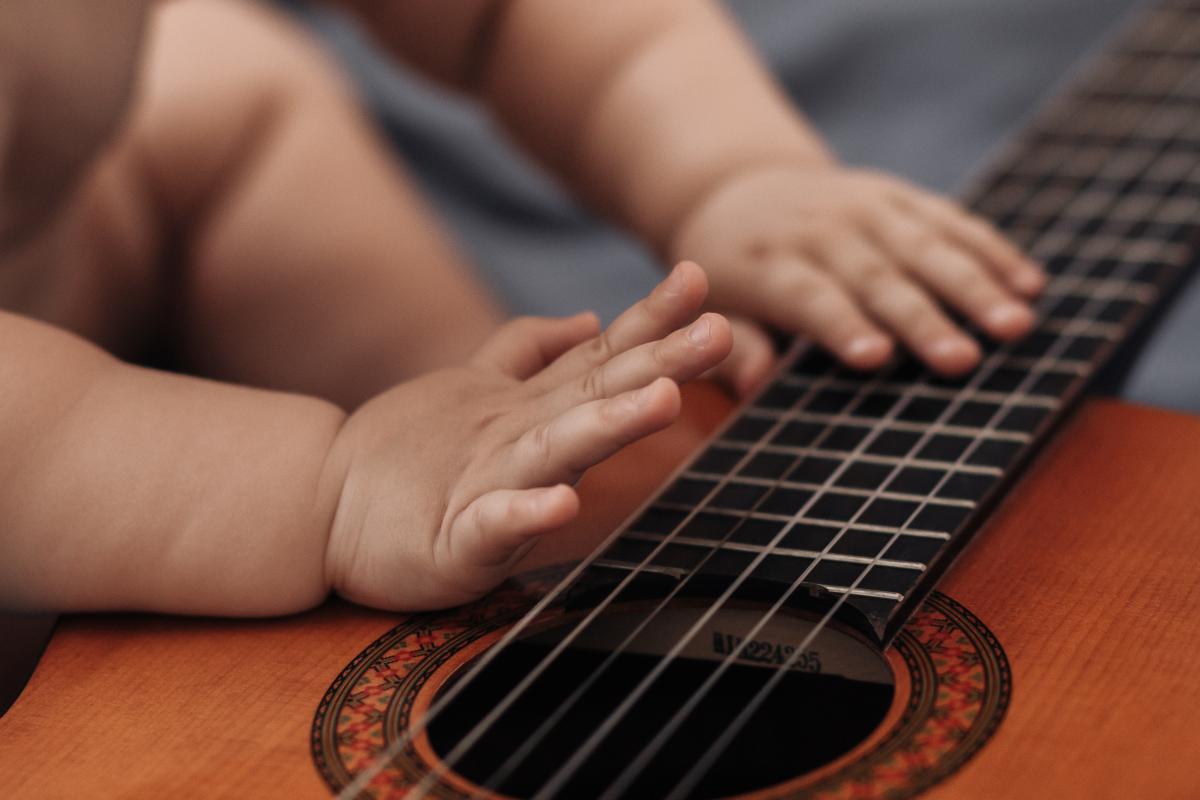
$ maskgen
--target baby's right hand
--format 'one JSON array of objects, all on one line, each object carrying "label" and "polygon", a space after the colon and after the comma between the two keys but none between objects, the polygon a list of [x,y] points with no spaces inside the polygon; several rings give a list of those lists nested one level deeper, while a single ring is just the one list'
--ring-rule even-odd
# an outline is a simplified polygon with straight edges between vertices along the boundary
[{"label": "baby's right hand", "polygon": [[439,371],[399,386],[369,401],[346,421],[329,455],[329,471],[343,486],[326,553],[327,585],[349,599],[379,608],[413,610],[443,607],[474,600],[502,581],[536,538],[565,524],[577,514],[579,500],[571,485],[590,467],[631,442],[669,425],[680,411],[678,383],[695,377],[719,363],[731,349],[731,334],[726,319],[711,312],[695,319],[707,292],[706,276],[695,264],[681,263],[660,286],[601,333],[591,313],[565,319],[523,318],[504,326],[465,367]]}]

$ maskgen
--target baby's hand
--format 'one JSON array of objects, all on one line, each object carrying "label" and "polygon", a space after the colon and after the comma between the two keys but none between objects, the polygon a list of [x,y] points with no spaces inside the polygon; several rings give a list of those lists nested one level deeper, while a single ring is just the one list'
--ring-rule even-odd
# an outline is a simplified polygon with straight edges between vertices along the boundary
[{"label": "baby's hand", "polygon": [[[880,367],[891,355],[895,336],[939,373],[956,374],[972,368],[980,358],[979,346],[955,325],[939,307],[938,299],[957,309],[989,335],[1006,341],[1029,331],[1035,318],[1025,299],[1036,295],[1046,282],[1043,272],[1001,237],[990,225],[951,203],[890,176],[829,165],[815,166],[774,165],[745,171],[726,180],[686,217],[671,244],[671,257],[694,259],[706,267],[711,283],[714,306],[815,339],[853,368]],[[738,346],[729,362],[737,387],[744,390],[763,377],[768,362],[765,336],[738,333]]]},{"label": "baby's hand", "polygon": [[524,318],[507,324],[480,350],[467,367],[439,371],[401,385],[369,401],[347,420],[330,453],[330,470],[343,481],[326,557],[326,577],[330,587],[349,599],[375,607],[411,610],[449,606],[478,598],[503,579],[536,538],[559,527],[576,516],[579,500],[572,486],[587,469],[627,444],[669,425],[680,411],[679,381],[686,381],[717,365],[731,349],[728,321],[714,313],[695,318],[708,291],[704,273],[693,264],[681,264],[648,296],[598,334],[598,320],[591,313],[565,319]]}]

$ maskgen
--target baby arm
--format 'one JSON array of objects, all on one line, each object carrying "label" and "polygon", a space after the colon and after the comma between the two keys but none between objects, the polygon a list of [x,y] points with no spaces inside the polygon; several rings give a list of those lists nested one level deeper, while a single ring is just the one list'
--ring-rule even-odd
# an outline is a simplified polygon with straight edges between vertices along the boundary
[{"label": "baby arm", "polygon": [[[667,259],[693,258],[710,273],[714,305],[816,339],[853,366],[869,368],[887,361],[897,338],[941,372],[960,373],[978,361],[979,349],[943,312],[936,300],[947,302],[992,336],[1010,339],[1027,331],[1034,319],[1025,299],[1041,289],[1043,274],[983,221],[900,180],[840,166],[779,91],[734,26],[714,3],[697,0],[634,0],[600,3],[562,3],[555,0],[483,0],[455,4],[455,14],[436,3],[378,4],[363,0],[351,3],[397,51],[433,75],[482,96],[515,137],[584,196],[638,233]],[[736,379],[744,388],[763,374],[766,339],[750,335],[760,357],[743,359],[749,373]]]},{"label": "baby arm", "polygon": [[679,411],[678,381],[690,379],[719,362],[731,347],[728,325],[721,317],[706,314],[680,331],[697,313],[707,289],[702,271],[685,263],[648,297],[599,334],[591,314],[560,320],[524,319],[511,323],[489,340],[467,366],[435,372],[377,396],[349,417],[326,401],[153,372],[124,364],[68,333],[19,317],[0,313],[0,446],[6,454],[0,484],[0,606],[70,610],[126,609],[240,616],[290,613],[315,605],[331,590],[357,601],[388,609],[433,608],[479,597],[505,576],[533,541],[573,518],[579,503],[571,485],[585,469],[626,444],[670,423]]},{"label": "baby arm", "polygon": [[312,605],[325,595],[323,568],[325,537],[337,504],[336,475],[325,473],[325,458],[344,418],[337,408],[322,400],[240,387],[142,369],[120,362],[80,338],[47,325],[6,313],[0,315],[0,442],[5,456],[0,483],[0,606],[70,610],[133,609],[189,613],[251,615],[284,613]]}]

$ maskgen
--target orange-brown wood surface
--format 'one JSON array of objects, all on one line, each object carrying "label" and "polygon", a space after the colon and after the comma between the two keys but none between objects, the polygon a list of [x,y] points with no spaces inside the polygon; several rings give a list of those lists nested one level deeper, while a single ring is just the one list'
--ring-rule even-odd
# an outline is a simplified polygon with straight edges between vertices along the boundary
[{"label": "orange-brown wood surface", "polygon": [[[1012,663],[1015,690],[1008,716],[995,737],[964,769],[930,793],[936,797],[1200,797],[1200,681],[1193,679],[1200,632],[1200,420],[1108,402],[1090,402],[1057,438],[941,587],[976,613],[997,634]],[[397,622],[399,617],[333,602],[311,613],[283,620],[228,621],[129,616],[76,617],[64,620],[24,695],[0,722],[0,796],[76,797],[121,795],[327,797],[308,753],[308,735],[315,707],[332,678],[366,645]],[[631,449],[585,479],[586,514],[578,526],[531,554],[530,566],[582,552],[621,521],[730,408],[710,386],[688,391],[688,415],[678,426]]]}]

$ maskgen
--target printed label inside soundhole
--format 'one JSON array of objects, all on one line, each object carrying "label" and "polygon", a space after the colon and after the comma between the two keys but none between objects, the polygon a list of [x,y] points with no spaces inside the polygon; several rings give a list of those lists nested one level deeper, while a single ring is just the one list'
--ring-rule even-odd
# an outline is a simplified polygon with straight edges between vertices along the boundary
[{"label": "printed label inside soundhole", "polygon": [[[694,602],[668,606],[650,616],[653,606],[628,605],[597,618],[572,643],[573,647],[603,651],[620,650],[625,653],[663,657],[684,641],[677,654],[680,658],[719,662],[731,660],[741,665],[771,668],[787,667],[795,671],[833,676],[870,683],[892,685],[891,672],[884,658],[859,636],[839,626],[830,626],[823,630],[801,654],[795,655],[796,644],[807,639],[817,621],[790,613],[776,613],[764,625],[765,608],[760,606],[724,608],[707,618],[708,605]],[[556,636],[556,632],[545,632],[528,638],[533,642],[551,643]]]}]

